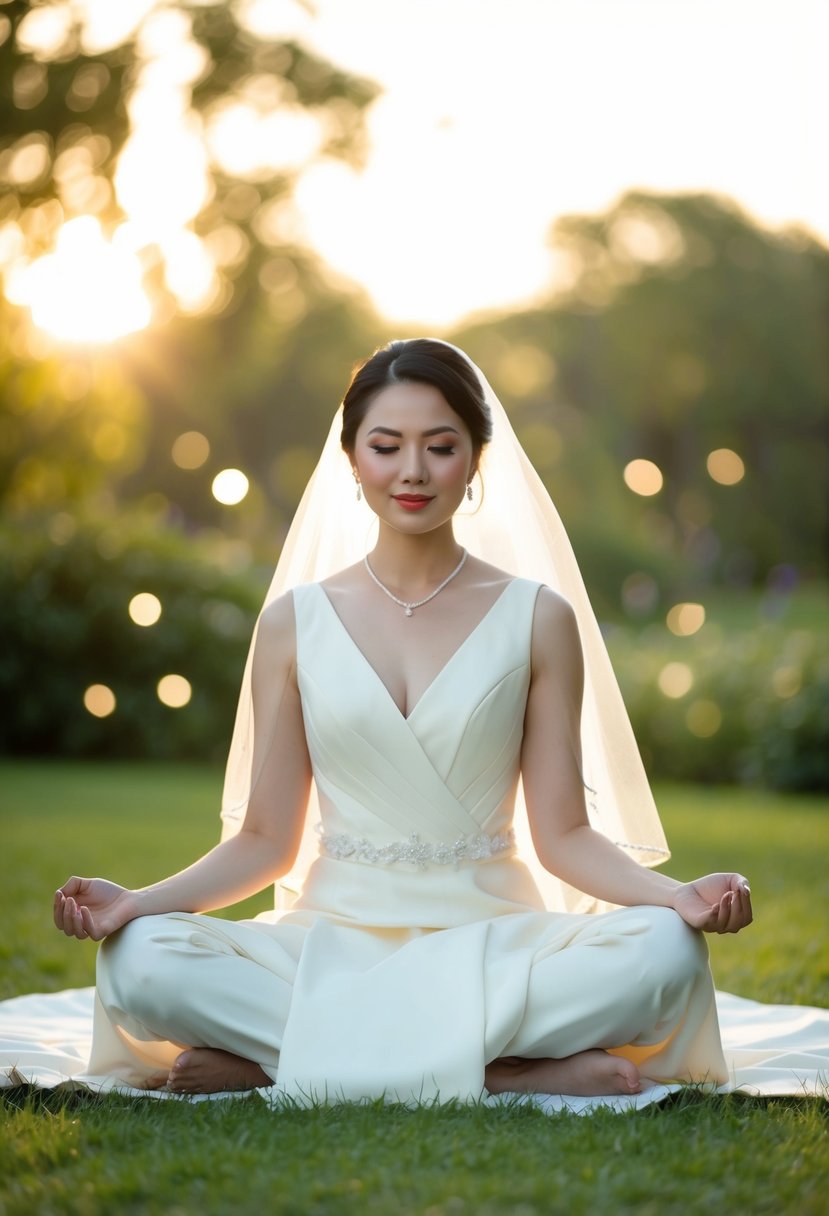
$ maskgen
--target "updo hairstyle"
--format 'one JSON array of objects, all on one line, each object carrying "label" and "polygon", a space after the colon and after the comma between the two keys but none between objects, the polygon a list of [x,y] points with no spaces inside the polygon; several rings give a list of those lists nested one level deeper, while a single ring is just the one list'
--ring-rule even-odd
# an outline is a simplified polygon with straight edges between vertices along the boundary
[{"label": "updo hairstyle", "polygon": [[468,427],[476,461],[484,445],[491,439],[492,431],[491,417],[482,386],[471,363],[453,347],[432,339],[394,340],[370,356],[354,373],[343,400],[343,422],[340,442],[347,455],[353,456],[357,431],[375,397],[388,386],[407,382],[428,384],[438,389],[453,410]]}]

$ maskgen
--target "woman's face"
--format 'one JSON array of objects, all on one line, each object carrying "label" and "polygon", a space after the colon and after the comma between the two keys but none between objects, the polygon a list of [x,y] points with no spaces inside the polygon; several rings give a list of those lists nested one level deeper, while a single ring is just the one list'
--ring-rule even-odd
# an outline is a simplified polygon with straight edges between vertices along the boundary
[{"label": "woman's face", "polygon": [[352,463],[367,503],[379,518],[399,530],[410,532],[429,531],[451,518],[463,499],[467,484],[475,470],[473,444],[467,427],[435,386],[411,382],[388,386],[375,397],[357,431]]}]

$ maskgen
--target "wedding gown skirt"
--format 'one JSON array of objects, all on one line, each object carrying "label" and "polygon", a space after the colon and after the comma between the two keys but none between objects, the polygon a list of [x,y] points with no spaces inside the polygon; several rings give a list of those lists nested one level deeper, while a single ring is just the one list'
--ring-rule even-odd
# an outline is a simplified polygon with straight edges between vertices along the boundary
[{"label": "wedding gown skirt", "polygon": [[[483,1095],[485,1063],[500,1056],[563,1057],[599,1045],[632,1059],[649,1082],[735,1083],[733,1063],[724,1059],[705,941],[670,909],[638,907],[598,915],[549,912],[511,842],[511,822],[519,765],[536,582],[513,580],[405,718],[347,632],[319,583],[295,588],[298,680],[320,811],[320,853],[293,908],[238,923],[190,913],[138,918],[103,944],[100,952],[93,1038],[87,1067],[68,1069],[75,1080],[100,1087],[153,1085],[184,1046],[216,1046],[258,1062],[280,1093],[294,1099],[465,1100]],[[0,1043],[10,1080],[37,1079],[37,1052]]]}]

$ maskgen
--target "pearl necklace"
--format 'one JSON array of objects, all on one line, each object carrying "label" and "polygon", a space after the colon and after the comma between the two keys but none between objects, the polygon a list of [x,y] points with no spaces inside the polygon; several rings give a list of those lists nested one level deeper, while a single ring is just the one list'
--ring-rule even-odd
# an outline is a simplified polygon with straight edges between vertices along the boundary
[{"label": "pearl necklace", "polygon": [[371,578],[376,584],[387,596],[404,609],[405,616],[411,617],[415,609],[425,604],[434,598],[447,586],[449,582],[457,576],[466,562],[468,555],[468,551],[464,549],[460,560],[457,566],[439,586],[424,598],[413,602],[404,601],[393,594],[379,579],[374,572],[369,562],[367,554],[364,559],[365,566]]}]

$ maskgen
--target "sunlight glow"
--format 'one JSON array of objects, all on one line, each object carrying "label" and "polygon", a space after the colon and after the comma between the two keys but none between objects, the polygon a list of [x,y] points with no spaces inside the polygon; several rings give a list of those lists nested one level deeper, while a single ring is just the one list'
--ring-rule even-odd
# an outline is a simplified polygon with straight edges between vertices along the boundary
[{"label": "sunlight glow", "polygon": [[[360,168],[320,154],[331,131],[324,110],[296,105],[296,92],[276,71],[252,75],[240,90],[207,108],[195,123],[189,115],[192,87],[206,69],[209,55],[190,36],[206,0],[175,6],[154,0],[59,0],[30,6],[15,35],[32,57],[9,84],[15,106],[33,111],[48,94],[46,60],[58,54],[78,19],[83,50],[92,55],[136,37],[128,105],[133,131],[118,161],[115,192],[134,232],[133,254],[157,245],[175,264],[167,276],[181,308],[193,312],[220,308],[225,300],[206,258],[221,266],[214,249],[196,254],[191,226],[211,200],[211,166],[253,181],[298,170],[296,207],[287,193],[261,222],[275,246],[305,241],[338,273],[361,285],[390,320],[442,327],[491,310],[532,305],[573,281],[573,260],[549,236],[556,216],[601,212],[632,186],[658,192],[709,191],[734,197],[761,224],[803,224],[824,238],[829,234],[829,184],[820,118],[826,109],[826,7],[815,0],[733,0],[726,6],[679,0],[660,5],[650,0],[512,0],[507,6],[495,0],[401,0],[393,5],[376,0],[238,0],[232,7],[243,39],[247,31],[269,40],[269,63],[296,40],[340,70],[375,80],[382,92],[366,111],[365,163]],[[680,234],[659,210],[643,208],[620,217],[609,235],[614,258],[632,267],[669,264],[683,254]],[[37,131],[7,149],[12,181],[36,184],[48,174],[51,151]],[[68,214],[100,214],[109,203],[109,183],[90,171],[58,192]],[[81,120],[110,79],[104,62],[87,62],[76,71],[64,97]],[[280,324],[301,315],[301,304],[287,296],[273,306]],[[585,88],[585,62],[602,88]],[[706,89],[698,89],[698,64],[706,63]],[[744,54],[749,27],[753,54]],[[114,336],[108,326],[96,341]]]},{"label": "sunlight glow", "polygon": [[106,342],[143,328],[149,323],[151,312],[149,300],[143,290],[141,264],[134,255],[107,242],[96,218],[85,216],[68,221],[60,231],[55,252],[35,260],[20,273],[17,289],[19,302],[29,303],[35,324],[61,339],[72,342]]},{"label": "sunlight glow", "polygon": [[182,113],[182,101],[178,90],[160,89],[143,93],[136,104],[143,104],[141,119],[135,133],[129,138],[119,159],[115,177],[115,187],[119,202],[147,242],[170,237],[196,216],[207,201],[209,189],[206,154],[195,128],[186,126]]},{"label": "sunlight glow", "polygon": [[165,256],[165,282],[185,311],[200,311],[211,304],[220,288],[214,263],[204,242],[194,233],[185,229],[180,229],[161,245]]},{"label": "sunlight glow", "polygon": [[232,103],[220,108],[208,127],[208,144],[212,155],[226,172],[241,177],[270,177],[273,172],[296,168],[310,161],[319,149],[323,133],[320,123],[311,114],[297,106],[283,106],[275,112],[261,114],[254,106]]}]

